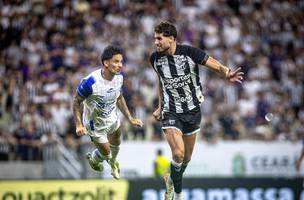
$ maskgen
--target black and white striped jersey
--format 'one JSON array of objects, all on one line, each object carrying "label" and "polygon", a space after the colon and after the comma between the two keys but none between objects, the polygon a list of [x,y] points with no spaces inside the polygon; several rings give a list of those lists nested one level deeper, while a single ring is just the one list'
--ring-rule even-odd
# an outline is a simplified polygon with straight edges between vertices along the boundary
[{"label": "black and white striped jersey", "polygon": [[162,94],[162,112],[185,113],[195,108],[199,107],[204,98],[202,92],[202,88],[200,83],[199,72],[198,64],[205,64],[208,58],[208,56],[203,50],[193,47],[185,45],[181,45],[177,44],[176,51],[174,55],[166,55],[162,53],[158,52],[152,52],[150,59],[151,64],[158,75],[161,86]]}]

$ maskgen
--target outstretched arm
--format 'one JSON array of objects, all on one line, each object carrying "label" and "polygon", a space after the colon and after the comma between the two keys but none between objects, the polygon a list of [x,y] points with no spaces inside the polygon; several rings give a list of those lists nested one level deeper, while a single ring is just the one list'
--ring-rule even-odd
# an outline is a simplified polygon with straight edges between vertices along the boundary
[{"label": "outstretched arm", "polygon": [[126,102],[122,94],[121,93],[117,100],[117,105],[120,110],[127,119],[133,126],[140,127],[143,125],[142,121],[139,119],[134,118],[132,117],[128,108],[126,104]]},{"label": "outstretched arm", "polygon": [[83,104],[84,98],[80,96],[76,93],[73,100],[73,111],[74,117],[76,128],[76,134],[79,136],[81,136],[86,134],[86,129],[83,124],[82,121],[83,108]]},{"label": "outstretched arm", "polygon": [[241,68],[240,67],[233,71],[229,68],[210,56],[209,56],[205,64],[205,66],[206,66],[219,74],[223,77],[230,81],[231,82],[237,82],[242,83],[243,77],[244,72],[241,72]]}]

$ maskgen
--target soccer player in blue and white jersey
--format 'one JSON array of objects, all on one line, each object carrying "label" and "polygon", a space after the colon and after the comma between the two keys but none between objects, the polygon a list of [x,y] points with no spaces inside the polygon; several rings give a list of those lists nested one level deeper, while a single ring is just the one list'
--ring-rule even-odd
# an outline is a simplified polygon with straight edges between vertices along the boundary
[{"label": "soccer player in blue and white jersey", "polygon": [[118,47],[111,45],[105,48],[101,56],[101,61],[103,68],[92,72],[81,81],[77,88],[73,103],[73,109],[76,126],[76,135],[81,136],[87,134],[91,137],[92,142],[95,144],[96,148],[93,152],[87,154],[90,166],[97,171],[103,171],[103,166],[102,164],[105,159],[110,164],[111,168],[111,175],[116,179],[120,179],[120,173],[119,164],[116,159],[119,150],[119,146],[121,142],[120,137],[120,121],[117,115],[117,106],[132,126],[136,127],[140,127],[143,125],[141,120],[132,117],[122,94],[121,90],[123,83],[123,77],[120,73],[123,65],[123,55],[122,50]]}]

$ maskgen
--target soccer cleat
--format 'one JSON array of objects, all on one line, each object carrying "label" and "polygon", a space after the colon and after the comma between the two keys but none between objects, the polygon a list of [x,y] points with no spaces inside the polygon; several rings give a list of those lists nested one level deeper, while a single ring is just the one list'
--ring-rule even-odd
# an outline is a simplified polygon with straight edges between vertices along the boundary
[{"label": "soccer cleat", "polygon": [[86,154],[86,158],[88,159],[89,164],[93,170],[94,169],[96,171],[102,172],[104,168],[102,162],[97,162],[92,159],[92,155],[90,152]]},{"label": "soccer cleat", "polygon": [[174,188],[173,183],[170,178],[170,174],[168,173],[164,175],[163,178],[166,186],[165,199],[166,200],[172,200],[174,192]]},{"label": "soccer cleat", "polygon": [[109,161],[109,163],[111,167],[111,174],[113,177],[113,178],[118,180],[119,178],[120,180],[120,169],[118,161]]}]

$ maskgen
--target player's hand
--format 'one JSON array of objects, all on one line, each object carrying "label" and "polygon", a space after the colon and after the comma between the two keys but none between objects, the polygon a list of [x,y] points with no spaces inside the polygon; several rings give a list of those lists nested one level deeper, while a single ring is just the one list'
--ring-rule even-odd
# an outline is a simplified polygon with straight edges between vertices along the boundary
[{"label": "player's hand", "polygon": [[231,82],[237,82],[242,83],[244,73],[242,72],[241,71],[241,67],[237,68],[237,69],[233,71],[229,71],[227,79]]},{"label": "player's hand", "polygon": [[76,132],[77,136],[83,136],[83,135],[87,134],[87,131],[85,127],[83,126],[78,126],[80,127],[76,127]]},{"label": "player's hand", "polygon": [[143,122],[139,119],[135,118],[131,118],[129,121],[131,125],[133,125],[135,127],[142,127],[143,126]]},{"label": "player's hand", "polygon": [[153,114],[154,118],[159,121],[161,116],[161,108],[160,107],[154,111]]}]

